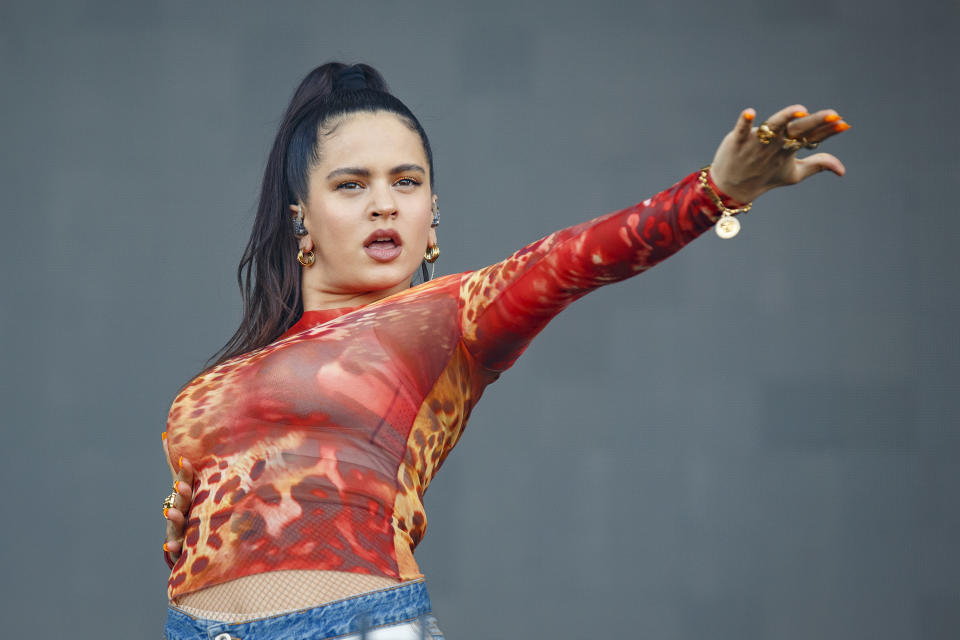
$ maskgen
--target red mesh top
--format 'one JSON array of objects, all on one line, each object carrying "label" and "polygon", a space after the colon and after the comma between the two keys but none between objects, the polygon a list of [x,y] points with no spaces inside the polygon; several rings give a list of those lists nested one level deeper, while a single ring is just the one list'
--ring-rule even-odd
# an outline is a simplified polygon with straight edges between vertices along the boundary
[{"label": "red mesh top", "polygon": [[566,306],[594,288],[640,273],[678,250],[717,221],[717,211],[694,175],[640,204],[555,233],[482,270],[443,277],[362,307],[305,312],[300,321],[274,343],[223,363],[192,380],[172,403],[167,430],[171,463],[183,455],[196,467],[193,501],[186,527],[183,551],[170,576],[167,590],[171,601],[187,593],[256,573],[293,569],[344,571],[405,580],[421,576],[412,553],[427,529],[422,497],[431,479],[458,440],[471,411],[486,386],[513,363],[544,325]]}]

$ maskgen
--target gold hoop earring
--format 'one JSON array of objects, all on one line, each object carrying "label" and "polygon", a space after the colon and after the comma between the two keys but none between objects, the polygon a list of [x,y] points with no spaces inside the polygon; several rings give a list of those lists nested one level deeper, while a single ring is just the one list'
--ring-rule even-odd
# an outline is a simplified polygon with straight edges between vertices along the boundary
[{"label": "gold hoop earring", "polygon": [[440,252],[438,245],[434,244],[427,248],[424,254],[424,260],[429,263],[433,263],[439,258]]},{"label": "gold hoop earring", "polygon": [[300,249],[297,258],[299,263],[304,267],[309,267],[313,265],[315,261],[315,253],[311,250],[305,253],[302,248]]}]

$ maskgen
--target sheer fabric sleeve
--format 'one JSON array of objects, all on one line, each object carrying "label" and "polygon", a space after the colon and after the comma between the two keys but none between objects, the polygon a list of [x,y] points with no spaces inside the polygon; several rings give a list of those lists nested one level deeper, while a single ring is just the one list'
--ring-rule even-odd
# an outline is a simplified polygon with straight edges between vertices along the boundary
[{"label": "sheer fabric sleeve", "polygon": [[[646,270],[673,254],[713,225],[721,214],[699,182],[698,171],[651,198],[630,207],[554,233],[521,249],[503,261],[465,275],[461,283],[461,325],[465,346],[481,365],[491,370],[502,371],[509,368],[546,324],[570,303],[602,285],[623,280]],[[742,205],[717,190],[725,206],[734,209]]]}]

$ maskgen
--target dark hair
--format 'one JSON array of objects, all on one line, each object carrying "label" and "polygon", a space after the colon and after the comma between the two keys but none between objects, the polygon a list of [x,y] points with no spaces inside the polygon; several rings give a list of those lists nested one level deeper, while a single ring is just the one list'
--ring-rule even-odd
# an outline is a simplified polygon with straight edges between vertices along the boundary
[{"label": "dark hair", "polygon": [[[298,243],[294,234],[289,205],[307,200],[309,171],[320,159],[319,137],[334,132],[328,125],[334,119],[351,113],[384,111],[396,114],[420,137],[427,158],[432,188],[434,181],[433,158],[427,135],[413,113],[397,98],[391,94],[381,74],[367,64],[348,65],[331,61],[312,70],[298,86],[284,115],[268,158],[252,232],[237,270],[237,277],[243,300],[243,316],[239,327],[225,345],[209,359],[207,369],[231,358],[272,343],[302,316],[301,269],[297,259]],[[426,280],[426,268],[422,272]]]}]

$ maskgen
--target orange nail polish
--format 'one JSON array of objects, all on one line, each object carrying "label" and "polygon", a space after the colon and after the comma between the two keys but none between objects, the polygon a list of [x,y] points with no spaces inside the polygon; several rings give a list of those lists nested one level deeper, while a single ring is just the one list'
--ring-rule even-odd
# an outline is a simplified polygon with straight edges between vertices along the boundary
[{"label": "orange nail polish", "polygon": [[164,508],[163,510],[163,514],[164,518],[168,518],[167,513],[169,508]]},{"label": "orange nail polish", "polygon": [[841,116],[840,116],[836,114],[830,114],[830,115],[825,116],[824,121],[828,123],[835,122],[841,119]]},{"label": "orange nail polish", "polygon": [[834,125],[834,129],[836,132],[840,132],[845,131],[851,128],[851,126],[845,122],[841,122]]},{"label": "orange nail polish", "polygon": [[793,117],[795,118],[799,118],[804,117],[809,115],[807,112],[803,111],[797,111],[793,113]]},{"label": "orange nail polish", "polygon": [[178,484],[179,486],[179,480],[174,483],[173,488],[176,493],[179,493]]},{"label": "orange nail polish", "polygon": [[166,440],[167,436],[167,432],[165,431],[163,431],[161,435],[162,440]]},{"label": "orange nail polish", "polygon": [[183,456],[181,455],[178,460],[179,468],[182,469],[183,467]]},{"label": "orange nail polish", "polygon": [[165,552],[169,552],[168,544],[165,542],[163,545],[163,549]]},{"label": "orange nail polish", "polygon": [[742,114],[745,120],[750,121],[754,120],[755,116],[755,115],[752,111],[746,110],[742,113]]}]

